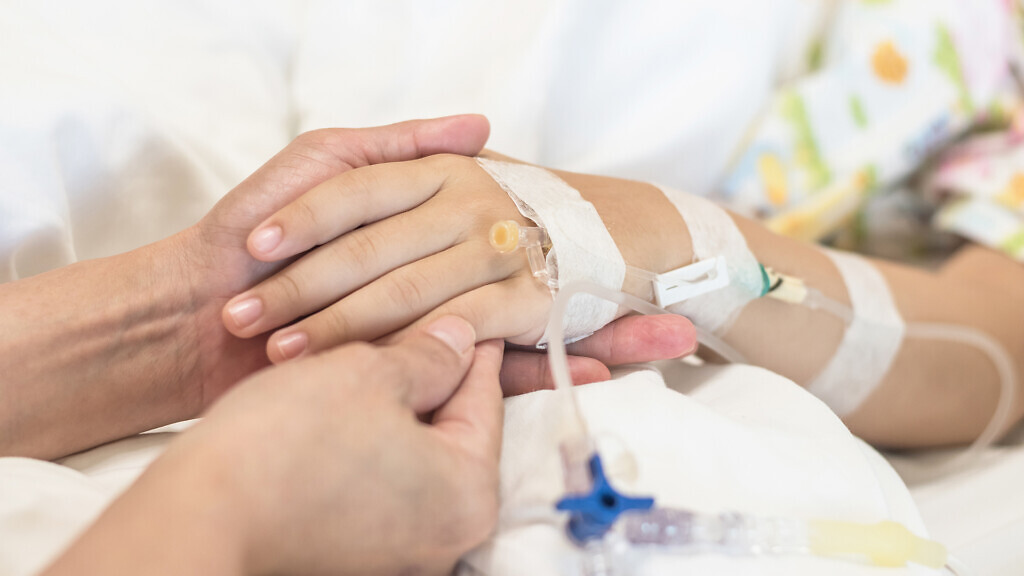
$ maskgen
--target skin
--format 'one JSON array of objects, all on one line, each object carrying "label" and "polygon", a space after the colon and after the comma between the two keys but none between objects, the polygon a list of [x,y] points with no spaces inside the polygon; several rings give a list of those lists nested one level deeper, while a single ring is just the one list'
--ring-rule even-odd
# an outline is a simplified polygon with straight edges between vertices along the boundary
[{"label": "skin", "polygon": [[[353,170],[381,162],[404,161],[442,152],[476,154],[487,139],[489,127],[484,117],[469,115],[359,130],[329,129],[303,134],[223,198],[199,223],[170,238],[120,255],[84,262],[0,286],[0,438],[0,456],[25,456],[52,459],[166,424],[197,417],[243,377],[267,365],[264,337],[238,339],[221,323],[221,309],[230,297],[282,270],[292,259],[269,263],[252,259],[245,244],[252,228],[309,190]],[[694,349],[693,327],[685,320],[671,317],[614,325],[575,351],[594,356],[573,358],[574,378],[581,382],[607,379],[609,363],[677,357]],[[512,352],[501,372],[510,392],[532,390],[547,369],[543,355]],[[638,334],[672,334],[650,346],[651,340]]]},{"label": "skin", "polygon": [[223,198],[201,222],[166,240],[117,256],[84,262],[0,286],[0,374],[0,391],[0,454],[54,458],[168,423],[195,417],[241,378],[266,365],[262,340],[240,341],[222,328],[218,311],[229,297],[281,269],[283,265],[255,262],[245,250],[245,240],[252,227],[312,187],[346,171],[375,162],[414,158],[440,151],[477,152],[487,139],[487,122],[480,117],[457,117],[438,121],[405,123],[373,130],[325,130],[304,134]]},{"label": "skin", "polygon": [[498,464],[502,425],[502,396],[498,378],[503,346],[497,340],[476,345],[472,327],[462,319],[446,317],[392,346],[353,344],[256,374],[230,391],[198,425],[175,440],[164,454],[43,574],[50,576],[69,574],[208,574],[241,575],[298,574],[449,574],[458,557],[485,539],[497,523]]},{"label": "skin", "polygon": [[[501,338],[517,344],[532,345],[542,334],[551,302],[546,289],[531,277],[523,251],[500,255],[485,242],[490,225],[507,218],[529,226],[502,189],[470,158],[441,155],[420,160],[359,169],[323,183],[262,222],[248,238],[248,249],[259,261],[278,262],[319,246],[271,278],[230,300],[222,315],[228,330],[244,339],[267,335],[267,356],[278,363],[352,340],[383,338],[451,313],[469,319],[481,339]],[[853,432],[876,444],[895,447],[918,447],[965,442],[979,435],[995,409],[999,385],[990,359],[968,345],[907,338],[888,373],[864,404],[844,419]],[[945,322],[974,327],[996,338],[1017,362],[1018,374],[1024,375],[1024,332],[1018,319],[1024,316],[1024,271],[1007,259],[975,247],[952,262],[953,269],[932,273],[882,261],[873,261],[889,285],[901,314],[907,322]],[[693,261],[689,232],[670,201],[654,185],[556,171],[594,205],[627,263],[654,272],[668,271]],[[765,298],[750,302],[724,337],[750,360],[805,384],[821,371],[840,344],[845,326],[828,313]],[[802,279],[834,300],[849,305],[845,284],[831,260],[815,246],[776,235],[754,221],[732,215],[752,251],[761,263]],[[628,278],[622,289],[650,300],[650,283]],[[1024,416],[1024,394],[1020,392],[1012,411],[1012,423]],[[260,312],[243,317],[234,312],[247,305]],[[384,321],[365,311],[388,310]],[[343,277],[330,271],[344,268]]]}]

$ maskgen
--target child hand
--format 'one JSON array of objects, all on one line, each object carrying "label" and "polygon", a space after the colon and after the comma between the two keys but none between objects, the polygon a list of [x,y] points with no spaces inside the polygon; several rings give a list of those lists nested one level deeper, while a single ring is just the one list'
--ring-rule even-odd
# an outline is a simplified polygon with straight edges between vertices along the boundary
[{"label": "child hand", "polygon": [[464,318],[473,325],[480,340],[499,338],[518,344],[534,344],[541,336],[551,302],[549,290],[533,278],[523,251],[501,254],[488,244],[488,229],[498,220],[513,220],[528,226],[511,199],[472,158],[445,154],[414,161],[364,167],[341,174],[312,189],[259,224],[248,238],[248,250],[258,261],[273,262],[301,255],[294,263],[253,288],[229,300],[222,317],[228,330],[244,339],[278,328],[267,342],[267,355],[275,363],[351,341],[376,339],[450,313]]}]

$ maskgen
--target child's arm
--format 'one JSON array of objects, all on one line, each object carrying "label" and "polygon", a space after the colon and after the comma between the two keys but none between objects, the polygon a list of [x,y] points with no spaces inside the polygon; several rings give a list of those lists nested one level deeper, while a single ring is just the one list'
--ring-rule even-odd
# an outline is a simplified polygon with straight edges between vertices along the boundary
[{"label": "child's arm", "polygon": [[[534,344],[543,332],[550,303],[549,291],[532,277],[522,252],[500,255],[486,243],[488,230],[495,221],[512,219],[528,225],[508,196],[473,159],[440,155],[417,161],[354,170],[316,188],[260,225],[250,237],[250,251],[259,259],[276,262],[323,244],[274,277],[228,302],[224,320],[234,334],[248,338],[312,314],[270,336],[268,353],[275,362],[352,340],[379,338],[452,312],[471,320],[480,339],[503,338],[518,344]],[[852,430],[876,444],[915,446],[965,441],[977,435],[992,415],[998,393],[998,378],[989,358],[970,346],[906,338],[883,380],[861,406],[845,417]],[[1007,260],[1005,266],[993,265],[1011,281],[1000,285],[957,274],[930,273],[884,262],[874,262],[891,289],[896,306],[906,322],[930,321],[967,325],[995,337],[1017,360],[1017,373],[1024,373],[1024,290],[1024,273]],[[693,258],[689,233],[682,217],[659,189],[644,183],[557,172],[593,204],[628,265],[661,273],[690,263]],[[833,357],[844,335],[844,323],[828,313],[762,297],[749,303],[724,337],[750,360],[807,385]],[[760,263],[800,278],[831,299],[850,305],[846,285],[832,261],[816,246],[775,235],[753,221],[732,217]],[[649,282],[627,276],[622,289],[645,298],[652,296]],[[1023,402],[1016,402],[1013,421],[1020,419]],[[249,317],[231,313],[249,310]]]}]

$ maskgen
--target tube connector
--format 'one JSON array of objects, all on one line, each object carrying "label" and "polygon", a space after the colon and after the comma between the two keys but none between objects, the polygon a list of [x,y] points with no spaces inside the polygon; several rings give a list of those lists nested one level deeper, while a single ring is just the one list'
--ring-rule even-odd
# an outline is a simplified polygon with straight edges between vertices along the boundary
[{"label": "tube connector", "polygon": [[534,277],[554,292],[558,287],[557,279],[553,278],[548,271],[545,255],[545,250],[552,248],[548,234],[543,228],[523,226],[512,220],[497,221],[491,228],[488,236],[491,246],[501,253],[512,253],[521,247],[526,250],[529,266]]},{"label": "tube connector", "polygon": [[623,513],[637,511],[649,511],[654,505],[654,498],[644,497],[639,498],[623,495],[612,487],[605,475],[599,454],[593,453],[588,464],[592,482],[591,491],[583,494],[567,495],[556,504],[556,510],[570,512],[570,518],[566,531],[576,543],[581,545],[593,540],[603,538]]},{"label": "tube connector", "polygon": [[544,228],[521,226],[514,220],[497,221],[491,228],[489,234],[489,242],[496,250],[502,253],[510,253],[521,247],[528,248],[534,245],[539,246],[543,249],[550,248],[550,241]]},{"label": "tube connector", "polygon": [[941,544],[917,536],[900,524],[890,521],[869,524],[824,520],[815,520],[810,522],[809,541],[811,550],[815,555],[832,556],[862,555],[878,566],[896,567],[903,566],[910,562],[933,568],[940,568],[947,563],[947,551]]}]

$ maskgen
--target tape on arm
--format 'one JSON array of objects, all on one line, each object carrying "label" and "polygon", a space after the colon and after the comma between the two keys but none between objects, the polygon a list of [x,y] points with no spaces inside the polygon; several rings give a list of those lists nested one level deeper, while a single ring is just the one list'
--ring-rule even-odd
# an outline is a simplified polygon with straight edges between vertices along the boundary
[{"label": "tape on arm", "polygon": [[[550,171],[535,166],[481,158],[476,161],[514,201],[521,214],[547,231],[552,247],[546,257],[548,272],[562,287],[576,281],[585,280],[597,283],[614,290],[621,290],[626,268],[623,258],[594,206],[581,197],[580,193]],[[617,305],[589,295],[578,295],[570,301],[565,321],[565,342],[582,339],[614,320],[618,309]],[[549,339],[546,331],[537,346],[543,346]]]},{"label": "tape on arm", "polygon": [[896,306],[884,277],[870,262],[859,256],[829,250],[825,250],[842,277],[847,289],[853,313],[837,351],[823,369],[808,386],[808,390],[827,404],[840,417],[853,413],[883,380],[899,351],[905,332],[905,324]]},{"label": "tape on arm", "polygon": [[745,239],[733,220],[725,210],[707,199],[665,187],[658,187],[674,206],[686,224],[690,236],[694,262],[700,262],[715,258],[724,258],[729,278],[728,285],[716,290],[669,306],[668,311],[688,317],[694,324],[720,335],[727,331],[746,304],[764,294],[766,282],[762,268],[748,247]]}]

